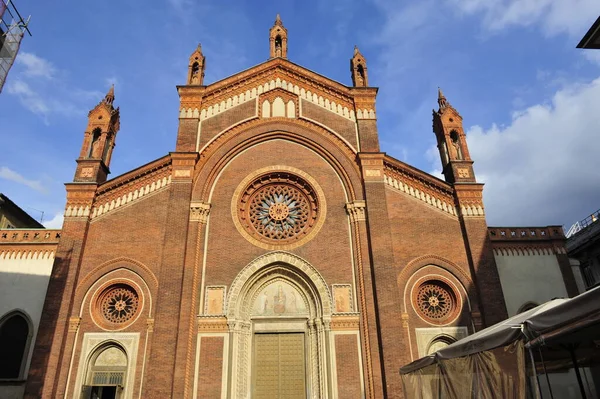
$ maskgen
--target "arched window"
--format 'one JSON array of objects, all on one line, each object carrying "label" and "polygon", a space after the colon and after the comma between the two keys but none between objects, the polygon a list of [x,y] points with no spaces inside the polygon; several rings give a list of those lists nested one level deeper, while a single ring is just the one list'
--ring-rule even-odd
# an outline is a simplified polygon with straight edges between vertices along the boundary
[{"label": "arched window", "polygon": [[357,79],[356,86],[364,86],[365,84],[365,76],[364,69],[362,65],[363,64],[358,64],[357,69]]},{"label": "arched window", "polygon": [[27,357],[29,344],[31,337],[31,330],[29,321],[23,314],[16,312],[9,315],[0,321],[0,379],[17,379],[23,377],[24,368]]},{"label": "arched window", "polygon": [[277,57],[281,57],[282,55],[282,39],[280,35],[277,35],[275,39],[275,56]]},{"label": "arched window", "polygon": [[82,398],[114,398],[119,397],[124,387],[128,362],[127,356],[123,348],[116,344],[111,343],[101,347],[94,352],[89,361],[86,377],[86,383],[82,391]]},{"label": "arched window", "polygon": [[450,134],[451,142],[453,149],[453,151],[454,159],[458,160],[462,160],[463,158],[462,150],[460,141],[458,133],[454,130],[452,130]]},{"label": "arched window", "polygon": [[92,135],[92,143],[91,141],[88,157],[93,158],[97,158],[101,155],[97,152],[99,151],[98,147],[101,134],[101,128],[97,128],[93,130]]},{"label": "arched window", "polygon": [[190,79],[190,83],[193,84],[198,84],[199,82],[199,63],[195,61],[192,67]]},{"label": "arched window", "polygon": [[427,350],[427,355],[430,355],[446,347],[455,342],[456,342],[456,339],[447,335],[442,335],[433,339],[430,343]]}]

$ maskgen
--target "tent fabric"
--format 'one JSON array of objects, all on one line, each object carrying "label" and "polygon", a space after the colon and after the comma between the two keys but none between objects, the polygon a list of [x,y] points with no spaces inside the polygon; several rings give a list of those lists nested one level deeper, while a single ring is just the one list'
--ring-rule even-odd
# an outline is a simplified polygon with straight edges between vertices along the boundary
[{"label": "tent fabric", "polygon": [[[523,331],[529,341],[547,332],[553,331],[591,316],[600,314],[600,286],[594,289],[566,301],[560,305],[544,311],[529,318],[523,322],[524,326]],[[569,329],[564,329],[564,333],[569,332]]]},{"label": "tent fabric", "polygon": [[521,326],[524,321],[536,314],[557,306],[568,300],[565,299],[556,299],[519,314],[464,338],[428,356],[416,360],[400,369],[401,374],[409,373],[420,368],[428,366],[435,363],[437,359],[450,359],[469,355],[488,350],[505,345],[517,339],[521,334]]},{"label": "tent fabric", "polygon": [[522,341],[517,341],[507,346],[477,353],[467,356],[449,359],[440,359],[435,363],[406,374],[402,375],[405,397],[413,399],[462,399],[475,398],[490,399],[494,398],[513,399],[525,397],[526,383],[525,377],[524,350]]},{"label": "tent fabric", "polygon": [[400,374],[407,374],[440,361],[467,356],[505,346],[517,340],[522,339],[529,341],[543,334],[586,317],[595,313],[600,313],[600,286],[571,299],[555,299],[539,306],[514,316],[462,339],[440,350],[429,356],[416,360],[400,369]]}]

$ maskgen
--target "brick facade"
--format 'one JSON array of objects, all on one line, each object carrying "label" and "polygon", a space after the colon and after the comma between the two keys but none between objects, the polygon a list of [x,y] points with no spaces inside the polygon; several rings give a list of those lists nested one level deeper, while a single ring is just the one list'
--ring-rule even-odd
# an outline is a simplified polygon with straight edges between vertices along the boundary
[{"label": "brick facade", "polygon": [[[376,88],[366,87],[366,60],[356,51],[352,70],[355,87],[347,87],[287,61],[287,33],[277,21],[272,32],[272,58],[255,67],[208,86],[201,85],[205,61],[200,48],[191,57],[187,85],[178,87],[181,99],[180,120],[175,152],[105,183],[103,179],[111,158],[96,159],[83,149],[79,164],[93,165],[89,171],[76,171],[75,183],[67,184],[67,211],[27,386],[26,398],[79,397],[83,385],[92,385],[91,374],[96,353],[109,344],[121,348],[129,358],[122,391],[125,397],[164,398],[241,398],[249,392],[252,379],[253,334],[265,332],[305,332],[307,392],[321,398],[403,398],[399,367],[418,358],[423,329],[464,327],[469,333],[507,317],[481,202],[482,185],[444,182],[379,152],[375,107]],[[237,193],[247,189],[244,180],[261,170],[300,175],[318,194],[318,230],[299,245],[256,244],[239,231]],[[94,298],[111,282],[131,286],[140,298],[140,309],[127,324],[103,327],[93,319],[102,316]],[[260,313],[258,293],[276,283],[289,285],[307,312],[269,318]],[[451,317],[438,322],[419,314],[415,291],[428,280],[452,290]],[[295,112],[275,117],[278,97]],[[113,141],[118,129],[103,129]],[[265,100],[273,110],[262,113]],[[113,338],[100,341],[108,329]],[[112,101],[103,103],[111,113]]]}]

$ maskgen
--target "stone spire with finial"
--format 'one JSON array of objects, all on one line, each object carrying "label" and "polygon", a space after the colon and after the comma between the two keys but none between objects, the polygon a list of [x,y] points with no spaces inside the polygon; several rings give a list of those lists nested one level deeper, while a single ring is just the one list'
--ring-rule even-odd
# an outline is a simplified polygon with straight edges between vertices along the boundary
[{"label": "stone spire with finial", "polygon": [[115,99],[114,88],[114,84],[112,84],[103,101],[105,103],[108,105],[112,106]]},{"label": "stone spire with finial", "polygon": [[438,87],[438,100],[439,110],[442,111],[447,107],[449,106],[449,104],[440,87]]}]

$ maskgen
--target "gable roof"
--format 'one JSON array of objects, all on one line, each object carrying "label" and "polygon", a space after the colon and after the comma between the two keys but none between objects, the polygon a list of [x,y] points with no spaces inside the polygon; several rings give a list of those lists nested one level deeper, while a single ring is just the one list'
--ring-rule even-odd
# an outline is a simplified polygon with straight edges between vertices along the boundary
[{"label": "gable roof", "polygon": [[32,217],[30,215],[17,205],[4,194],[0,193],[0,213],[8,214],[13,216],[20,221],[19,225],[13,227],[20,228],[44,228],[44,226]]}]

